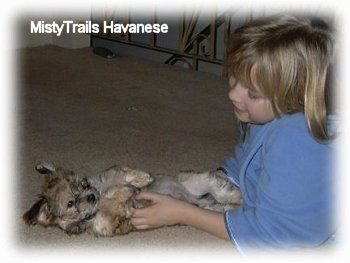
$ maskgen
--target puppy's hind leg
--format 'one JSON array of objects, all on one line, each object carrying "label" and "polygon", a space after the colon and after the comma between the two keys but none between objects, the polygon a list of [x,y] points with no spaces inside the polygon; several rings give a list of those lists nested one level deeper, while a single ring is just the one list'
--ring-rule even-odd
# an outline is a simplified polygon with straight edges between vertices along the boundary
[{"label": "puppy's hind leg", "polygon": [[209,172],[201,173],[195,173],[191,172],[178,174],[178,178],[179,182],[191,193],[198,196],[208,194],[212,195],[215,200],[220,203],[225,204],[242,204],[242,199],[241,194],[239,188],[234,185],[228,180],[226,176],[223,172],[219,170]]},{"label": "puppy's hind leg", "polygon": [[190,172],[183,172],[179,174],[178,173],[177,178],[180,184],[184,186],[188,192],[194,196],[199,197],[200,197],[210,192],[210,187],[207,181],[209,181],[209,172],[200,173]]}]

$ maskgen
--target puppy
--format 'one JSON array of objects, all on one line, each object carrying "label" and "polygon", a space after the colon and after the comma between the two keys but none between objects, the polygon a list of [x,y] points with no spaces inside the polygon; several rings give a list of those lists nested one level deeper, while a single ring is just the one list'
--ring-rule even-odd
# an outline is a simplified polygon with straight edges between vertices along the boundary
[{"label": "puppy", "polygon": [[35,166],[37,171],[45,176],[42,192],[37,201],[23,216],[25,223],[29,225],[57,226],[70,235],[88,232],[98,236],[114,236],[128,233],[135,230],[130,220],[134,209],[146,206],[148,201],[136,201],[133,197],[142,190],[152,191],[169,195],[175,198],[186,201],[204,208],[222,212],[233,208],[243,202],[239,189],[230,183],[221,171],[201,173],[188,172],[180,173],[177,177],[163,176],[153,176],[143,171],[120,166],[113,166],[95,176],[89,178],[79,175],[72,171],[46,163]]}]

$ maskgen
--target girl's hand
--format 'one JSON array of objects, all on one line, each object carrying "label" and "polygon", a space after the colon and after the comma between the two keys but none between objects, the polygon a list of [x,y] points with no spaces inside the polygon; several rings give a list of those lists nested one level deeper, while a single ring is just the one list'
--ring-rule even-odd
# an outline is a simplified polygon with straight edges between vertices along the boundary
[{"label": "girl's hand", "polygon": [[141,230],[145,229],[154,228],[181,223],[181,215],[188,204],[184,202],[175,199],[169,196],[159,194],[151,192],[142,192],[134,198],[137,200],[146,200],[150,201],[151,205],[145,208],[135,209],[131,221],[135,228]]},{"label": "girl's hand", "polygon": [[141,230],[177,224],[182,224],[192,226],[207,232],[221,238],[229,240],[229,236],[225,226],[223,214],[200,208],[189,203],[184,202],[165,195],[149,192],[142,192],[134,198],[137,200],[142,200],[142,199],[150,201],[151,205],[145,208],[135,209],[131,221],[137,230]]}]

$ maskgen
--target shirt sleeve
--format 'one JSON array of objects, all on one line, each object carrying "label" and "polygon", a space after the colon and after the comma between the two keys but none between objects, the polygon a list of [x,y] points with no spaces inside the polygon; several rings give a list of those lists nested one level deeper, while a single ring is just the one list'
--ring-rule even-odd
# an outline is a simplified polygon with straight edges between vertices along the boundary
[{"label": "shirt sleeve", "polygon": [[243,203],[238,209],[227,211],[224,216],[227,229],[232,240],[238,248],[283,247],[315,246],[321,244],[332,234],[331,223],[331,188],[330,153],[328,145],[319,143],[310,136],[306,127],[284,125],[271,132],[262,147],[260,156],[261,169],[256,170],[257,176],[255,200]]},{"label": "shirt sleeve", "polygon": [[235,153],[231,156],[227,158],[221,166],[220,168],[227,176],[230,181],[238,187],[240,187],[239,178],[239,172],[241,165],[242,159],[244,154],[243,150],[243,147],[242,142],[235,147]]}]

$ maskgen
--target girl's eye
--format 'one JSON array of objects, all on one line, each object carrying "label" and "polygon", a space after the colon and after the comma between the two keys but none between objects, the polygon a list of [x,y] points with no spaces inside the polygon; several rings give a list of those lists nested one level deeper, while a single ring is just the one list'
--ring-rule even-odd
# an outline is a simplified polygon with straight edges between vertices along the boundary
[{"label": "girl's eye", "polygon": [[248,96],[249,98],[254,100],[259,99],[265,98],[260,94],[256,93],[249,90],[248,92]]},{"label": "girl's eye", "polygon": [[74,201],[70,200],[67,204],[68,209],[69,208],[73,207],[74,203]]},{"label": "girl's eye", "polygon": [[236,86],[240,84],[238,80],[237,80],[231,75],[229,78],[228,85],[230,89],[234,89]]}]

